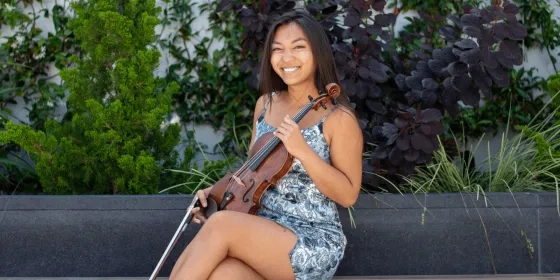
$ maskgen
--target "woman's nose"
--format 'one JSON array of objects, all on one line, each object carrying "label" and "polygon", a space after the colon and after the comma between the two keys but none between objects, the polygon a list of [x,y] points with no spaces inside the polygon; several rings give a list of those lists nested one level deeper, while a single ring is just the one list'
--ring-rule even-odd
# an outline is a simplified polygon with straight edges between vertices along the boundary
[{"label": "woman's nose", "polygon": [[285,61],[293,61],[295,59],[293,55],[292,55],[290,51],[285,51],[282,56],[282,60]]}]

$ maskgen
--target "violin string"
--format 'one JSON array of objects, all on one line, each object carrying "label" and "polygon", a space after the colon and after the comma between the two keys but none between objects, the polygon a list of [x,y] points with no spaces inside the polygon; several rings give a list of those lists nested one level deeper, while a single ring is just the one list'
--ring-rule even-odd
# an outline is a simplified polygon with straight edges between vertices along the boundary
[{"label": "violin string", "polygon": [[[257,153],[241,166],[233,175],[242,180],[243,177],[251,170],[250,166],[254,165],[256,162],[261,161],[265,158],[267,153],[263,152],[273,147],[274,141],[279,137],[274,137],[268,141]],[[296,115],[295,119],[297,119],[308,112],[312,106],[310,102]],[[233,190],[239,187],[238,184],[235,184],[236,180],[228,182],[228,186],[225,190]]]}]

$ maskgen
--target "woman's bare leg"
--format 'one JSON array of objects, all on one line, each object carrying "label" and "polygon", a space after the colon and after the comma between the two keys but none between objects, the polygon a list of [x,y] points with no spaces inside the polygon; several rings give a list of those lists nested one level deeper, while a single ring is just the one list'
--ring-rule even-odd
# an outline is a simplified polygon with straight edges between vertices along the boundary
[{"label": "woman's bare leg", "polygon": [[234,258],[228,257],[220,263],[216,269],[210,274],[209,280],[221,280],[225,279],[232,280],[266,280],[254,270],[246,264],[239,260]]},{"label": "woman's bare leg", "polygon": [[289,257],[289,253],[296,244],[297,239],[294,233],[272,221],[257,216],[230,211],[218,211],[210,217],[187,247],[178,260],[170,276],[170,280],[188,279],[197,280],[207,280],[211,274],[222,261],[228,257],[232,257],[238,259],[249,266],[263,277],[270,280],[293,280],[294,276]]}]

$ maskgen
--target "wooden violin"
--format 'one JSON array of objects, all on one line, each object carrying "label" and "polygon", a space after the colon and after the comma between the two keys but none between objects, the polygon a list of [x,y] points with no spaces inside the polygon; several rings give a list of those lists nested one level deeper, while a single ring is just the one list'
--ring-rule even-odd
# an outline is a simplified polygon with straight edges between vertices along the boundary
[{"label": "wooden violin", "polygon": [[[262,195],[270,186],[274,185],[287,173],[291,166],[293,161],[293,157],[282,143],[280,139],[274,136],[272,132],[267,132],[257,139],[249,152],[249,158],[235,173],[226,175],[214,184],[207,198],[208,204],[205,210],[207,218],[216,211],[229,210],[252,214],[256,214],[259,208]],[[319,106],[326,108],[326,100],[330,98],[333,104],[340,93],[340,86],[335,83],[331,83],[326,86],[327,93],[322,93],[315,99],[309,96],[310,102],[303,107],[293,118],[294,123],[298,123],[311,109],[318,110]]]},{"label": "wooden violin", "polygon": [[[293,162],[293,157],[282,143],[272,132],[267,132],[257,139],[249,152],[249,158],[235,173],[226,175],[214,184],[207,198],[207,206],[202,210],[207,218],[217,211],[228,210],[242,212],[255,215],[261,206],[260,202],[263,194],[269,187],[276,184],[289,170]],[[152,280],[156,279],[162,267],[169,255],[193,217],[191,213],[194,207],[201,207],[198,197],[195,195],[184,217],[149,279]],[[330,98],[332,103],[336,105],[336,99],[340,93],[340,86],[335,83],[330,83],[325,88],[328,92],[322,93],[314,99],[309,95],[309,102],[293,117],[293,121],[297,123],[312,109],[317,110],[320,106],[326,109],[326,100]]]}]

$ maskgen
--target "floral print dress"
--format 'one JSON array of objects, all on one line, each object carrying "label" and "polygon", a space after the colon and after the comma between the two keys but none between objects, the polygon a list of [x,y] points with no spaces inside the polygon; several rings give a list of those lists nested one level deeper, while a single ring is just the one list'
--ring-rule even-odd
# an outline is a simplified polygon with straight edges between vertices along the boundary
[{"label": "floral print dress", "polygon": [[[262,207],[256,215],[272,220],[294,232],[297,236],[297,242],[295,246],[290,252],[289,256],[297,280],[327,280],[333,277],[343,256],[347,241],[342,229],[336,203],[321,193],[306,172],[302,164],[298,159],[294,159],[293,163],[289,171],[275,186],[271,186],[263,195],[261,201]],[[330,164],[330,150],[322,132],[322,125],[328,114],[314,125],[301,131],[307,142],[318,155]],[[276,130],[265,121],[264,116],[268,103],[256,123],[256,140],[265,133]]]}]

